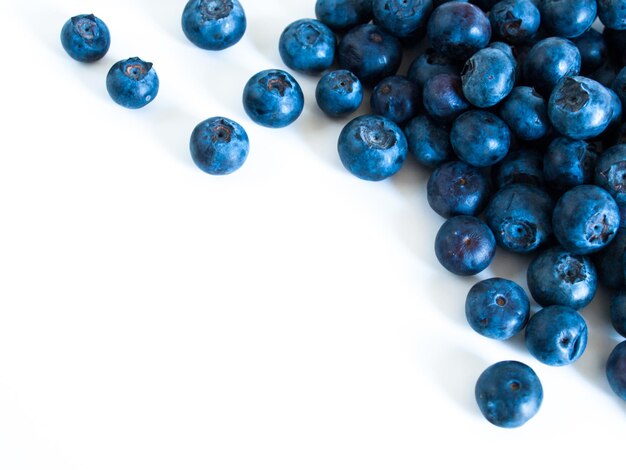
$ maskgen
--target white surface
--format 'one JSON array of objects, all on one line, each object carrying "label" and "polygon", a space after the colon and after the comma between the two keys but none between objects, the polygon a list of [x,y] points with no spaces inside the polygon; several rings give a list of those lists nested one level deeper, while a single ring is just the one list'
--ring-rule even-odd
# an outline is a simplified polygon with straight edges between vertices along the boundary
[{"label": "white surface", "polygon": [[[1,105],[3,120],[0,154],[0,468],[4,470],[327,469],[506,468],[622,465],[626,405],[613,396],[603,375],[604,361],[619,339],[607,323],[607,299],[601,294],[585,312],[591,328],[589,348],[582,359],[570,368],[543,367],[525,351],[521,338],[502,344],[482,338],[465,325],[464,297],[476,279],[461,279],[448,274],[437,263],[432,246],[441,219],[430,210],[424,197],[427,174],[410,161],[395,178],[378,184],[360,181],[343,170],[334,147],[343,122],[324,119],[314,103],[315,79],[296,74],[308,100],[302,117],[291,127],[277,131],[256,126],[244,114],[239,97],[247,79],[258,70],[283,66],[276,50],[279,33],[292,20],[313,15],[314,1],[246,0],[249,29],[240,44],[219,54],[202,51],[187,42],[178,25],[184,1],[124,1],[15,0],[0,3]],[[504,359],[522,360],[538,371],[546,397],[538,415],[519,430],[501,430],[481,417],[473,398],[474,381],[486,366]],[[238,120],[248,131],[252,150],[243,169],[227,177],[211,177],[196,169],[187,153],[188,136],[197,122],[218,114]],[[116,60],[136,55],[153,62],[161,80],[160,94],[150,106],[138,111],[125,110],[110,101],[104,86],[105,73]],[[59,30],[69,16],[93,11],[108,24],[113,37],[109,54],[98,64],[84,66],[70,59],[60,47]],[[479,277],[501,275],[524,283],[526,261],[500,253],[492,269]]]}]

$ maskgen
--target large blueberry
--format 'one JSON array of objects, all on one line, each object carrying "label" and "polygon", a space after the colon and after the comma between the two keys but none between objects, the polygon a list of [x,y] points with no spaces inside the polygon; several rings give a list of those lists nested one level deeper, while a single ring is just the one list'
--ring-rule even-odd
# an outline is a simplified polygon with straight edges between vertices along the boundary
[{"label": "large blueberry", "polygon": [[442,163],[452,158],[453,154],[452,148],[450,142],[450,133],[448,128],[444,125],[436,122],[428,116],[423,115],[415,117],[405,126],[404,131],[408,144],[409,151],[419,163],[429,168],[434,168],[438,166]]},{"label": "large blueberry", "polygon": [[459,116],[470,108],[470,104],[463,95],[461,78],[457,75],[451,74],[440,74],[432,77],[425,83],[423,91],[423,101],[424,107],[431,117],[441,122],[447,123],[451,123]]},{"label": "large blueberry", "polygon": [[259,72],[249,79],[243,91],[243,103],[245,111],[252,120],[258,124],[272,128],[280,128],[289,125],[299,117],[303,109],[304,103],[304,97],[300,86],[293,76],[284,71],[276,69],[270,69]]},{"label": "large blueberry", "polygon": [[483,372],[478,379],[475,388],[475,398],[482,415],[491,423],[502,428],[515,428],[521,426],[536,415],[541,406],[543,398],[543,390],[540,380],[532,368],[518,361],[503,361],[492,365]]},{"label": "large blueberry", "polygon": [[557,193],[561,193],[579,185],[591,183],[593,181],[594,169],[598,155],[594,145],[581,140],[576,140],[565,137],[556,137],[549,145],[544,156],[544,178],[547,185]]},{"label": "large blueberry", "polygon": [[305,73],[314,74],[321,72],[329,68],[334,62],[336,42],[334,33],[320,21],[311,19],[301,19],[292,23],[285,28],[279,39],[279,53],[284,63],[291,69]]},{"label": "large blueberry", "polygon": [[500,115],[505,122],[516,136],[523,140],[530,141],[539,139],[547,135],[551,127],[548,115],[547,104],[543,97],[530,87],[520,86],[512,89],[511,93],[505,98],[500,107]]},{"label": "large blueberry", "polygon": [[539,11],[535,5],[531,0],[502,0],[495,4],[490,10],[489,17],[494,35],[499,38],[506,41],[511,44],[517,44],[531,39],[535,34],[539,28],[541,19]]},{"label": "large blueberry", "polygon": [[518,148],[518,149],[510,151],[508,155],[496,166],[494,177],[497,188],[501,188],[507,185],[517,183],[523,183],[542,187],[544,182],[543,177],[543,160],[542,156],[539,152],[530,149]]},{"label": "large blueberry", "polygon": [[66,52],[74,59],[81,62],[93,62],[98,60],[105,56],[110,46],[110,33],[105,23],[97,17],[92,14],[84,14],[70,18],[64,25],[61,31],[61,43]]},{"label": "large blueberry", "polygon": [[249,141],[245,130],[236,122],[223,117],[212,117],[201,122],[194,129],[190,138],[190,151],[194,162],[201,170],[213,175],[224,175],[229,174],[240,168],[246,160],[249,149]]},{"label": "large blueberry", "polygon": [[457,75],[459,72],[459,67],[455,61],[432,48],[428,48],[425,52],[416,57],[411,64],[407,73],[408,78],[414,81],[419,85],[423,87],[428,80],[436,75],[443,74],[448,74]]},{"label": "large blueberry", "polygon": [[143,61],[137,57],[133,57],[125,60],[119,61],[112,66],[107,75],[106,80],[106,87],[109,94],[116,103],[126,108],[135,109],[145,106],[154,100],[159,90],[159,80],[152,63]]},{"label": "large blueberry", "polygon": [[621,289],[618,293],[614,294],[611,300],[610,311],[610,315],[611,323],[615,330],[622,336],[626,337],[626,290]]},{"label": "large blueberry", "polygon": [[508,127],[502,120],[492,113],[480,110],[472,110],[464,113],[455,120],[451,129],[451,143],[454,150],[461,160],[478,167],[484,167],[492,165],[503,159],[508,153],[511,139]]},{"label": "large blueberry", "polygon": [[238,0],[189,0],[183,11],[181,23],[184,34],[194,45],[207,50],[222,50],[236,44],[243,36],[247,27],[245,12]]},{"label": "large blueberry", "polygon": [[323,112],[332,117],[337,117],[349,114],[357,110],[361,105],[363,98],[363,88],[358,78],[351,72],[347,70],[338,70],[326,73],[317,84],[315,93],[317,104]]},{"label": "large blueberry", "polygon": [[492,47],[488,47],[477,52],[466,62],[461,73],[462,87],[463,92],[468,101],[476,107],[483,108],[494,106],[507,96],[513,88],[515,80],[515,68],[514,63],[502,50]]},{"label": "large blueberry", "polygon": [[604,151],[597,161],[595,169],[595,183],[608,191],[619,205],[626,203],[626,144],[620,144],[612,147]]},{"label": "large blueberry", "polygon": [[611,388],[621,399],[626,400],[626,340],[615,347],[609,356],[606,366],[606,373],[609,384]]},{"label": "large blueberry", "polygon": [[581,56],[577,47],[570,41],[564,38],[550,37],[539,41],[530,49],[524,60],[524,74],[526,81],[545,97],[548,98],[554,87],[563,77],[578,75],[581,67]]},{"label": "large blueberry", "polygon": [[378,83],[372,91],[370,102],[373,114],[381,115],[399,124],[403,124],[415,116],[421,107],[422,97],[422,91],[416,83],[402,76],[393,76],[385,78]]},{"label": "large blueberry", "polygon": [[597,5],[599,20],[608,28],[619,30],[626,30],[626,0],[597,0]]},{"label": "large blueberry", "polygon": [[335,31],[344,31],[358,25],[367,23],[372,17],[372,0],[317,0],[315,4],[315,12],[316,18]]},{"label": "large blueberry", "polygon": [[545,26],[555,35],[567,38],[573,38],[579,36],[589,29],[596,18],[597,10],[597,5],[596,0],[541,0],[539,5],[542,25]]},{"label": "large blueberry", "polygon": [[375,23],[388,32],[399,38],[413,38],[420,37],[424,34],[427,20],[433,9],[433,5],[432,0],[372,0],[372,9]]},{"label": "large blueberry", "polygon": [[581,72],[586,75],[596,70],[607,60],[608,54],[608,48],[603,35],[596,30],[592,28],[572,40],[579,50],[581,57]]},{"label": "large blueberry", "polygon": [[448,219],[438,231],[435,241],[435,253],[438,260],[445,269],[457,275],[467,276],[476,274],[487,268],[495,257],[496,245],[493,234],[487,225],[479,219],[472,216],[460,215]]},{"label": "large blueberry", "polygon": [[371,181],[377,181],[385,179],[399,171],[406,158],[407,150],[407,141],[401,129],[393,122],[381,116],[373,115],[364,115],[356,118],[349,122],[343,129],[338,140],[338,151],[341,161],[346,169],[359,178]]}]

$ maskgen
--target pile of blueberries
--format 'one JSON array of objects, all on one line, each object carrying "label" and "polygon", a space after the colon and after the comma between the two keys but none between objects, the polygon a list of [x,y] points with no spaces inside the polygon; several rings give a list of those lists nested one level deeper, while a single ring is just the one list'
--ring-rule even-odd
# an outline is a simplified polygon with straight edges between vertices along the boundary
[{"label": "pile of blueberries", "polygon": [[[529,353],[543,364],[558,366],[574,363],[585,352],[588,325],[579,311],[590,303],[600,285],[613,291],[609,317],[618,334],[626,337],[626,123],[621,112],[626,103],[626,0],[488,0],[456,1],[434,0],[316,0],[315,19],[300,19],[287,26],[279,39],[279,53],[286,66],[304,74],[321,75],[316,90],[317,105],[330,117],[348,116],[361,107],[365,88],[371,88],[370,113],[350,120],[337,138],[339,158],[347,170],[363,180],[380,181],[398,172],[409,154],[431,171],[426,194],[432,209],[446,219],[435,239],[435,254],[444,268],[457,275],[472,276],[489,267],[498,246],[510,252],[535,255],[527,271],[528,290],[541,309],[531,316],[529,297],[521,286],[510,280],[495,277],[478,282],[468,293],[465,306],[467,321],[477,333],[496,340],[506,340],[523,331]],[[519,361],[503,361],[490,366],[480,375],[474,391],[478,405],[486,419],[500,427],[520,427],[538,412],[543,398],[542,385],[534,370]],[[284,70],[272,69],[254,74],[243,90],[243,108],[254,122],[273,129],[287,126],[298,118],[304,106],[303,92],[294,77]],[[220,50],[236,44],[246,32],[246,18],[239,0],[189,0],[182,14],[182,30],[191,42],[206,50]],[[194,162],[205,172],[216,175],[233,173],[246,161],[249,144],[245,129],[230,119],[215,116],[200,123],[192,132],[189,148]],[[128,108],[139,108],[154,100],[160,84],[152,65],[135,57],[114,64],[107,76],[107,89],[113,100]],[[105,55],[111,42],[107,26],[92,14],[69,19],[61,33],[62,45],[73,58],[90,63]],[[617,395],[626,401],[626,340],[614,349],[605,365],[608,382]],[[406,51],[421,51],[404,76],[396,75]],[[602,32],[592,27],[597,19],[603,24]]]}]

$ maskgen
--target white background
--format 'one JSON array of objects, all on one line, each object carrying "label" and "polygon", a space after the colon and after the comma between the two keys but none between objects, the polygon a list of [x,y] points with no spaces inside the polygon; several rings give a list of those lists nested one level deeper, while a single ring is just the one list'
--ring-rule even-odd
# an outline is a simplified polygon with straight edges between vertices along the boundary
[{"label": "white background", "polygon": [[[314,1],[246,0],[248,30],[240,44],[220,53],[198,50],[186,40],[179,26],[184,1],[124,0],[4,0],[0,5],[0,130],[0,466],[1,470],[328,469],[498,468],[563,467],[574,462],[599,468],[623,466],[626,405],[611,393],[603,373],[607,355],[620,340],[607,323],[607,295],[600,295],[584,313],[590,326],[589,348],[577,364],[563,368],[544,367],[525,352],[522,337],[503,344],[480,337],[467,326],[464,315],[465,294],[477,279],[456,278],[437,264],[432,243],[442,220],[428,208],[425,195],[426,173],[410,160],[396,177],[381,183],[362,182],[343,169],[336,153],[336,138],[347,120],[330,121],[314,105],[315,78],[296,74],[307,99],[305,110],[298,122],[280,131],[258,127],[244,114],[240,100],[245,81],[258,70],[283,66],[277,51],[278,36],[289,21],[313,16]],[[473,398],[475,378],[490,364],[506,359],[519,359],[534,368],[543,382],[545,398],[539,414],[520,429],[503,431],[482,418]],[[195,168],[188,153],[188,137],[196,123],[215,114],[234,118],[247,129],[252,147],[248,160],[238,172],[226,177],[212,177]],[[105,74],[115,61],[132,56],[152,61],[162,83],[158,98],[143,110],[131,111],[113,104],[104,87]],[[87,66],[71,60],[60,47],[59,30],[70,15],[93,12],[107,23],[112,34],[112,48],[101,62]],[[524,284],[526,260],[499,252],[494,266],[478,278],[500,275]]]}]

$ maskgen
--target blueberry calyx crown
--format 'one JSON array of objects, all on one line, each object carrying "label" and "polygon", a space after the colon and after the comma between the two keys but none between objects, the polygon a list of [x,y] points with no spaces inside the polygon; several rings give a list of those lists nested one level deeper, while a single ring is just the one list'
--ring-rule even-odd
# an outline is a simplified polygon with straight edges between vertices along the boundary
[{"label": "blueberry calyx crown", "polygon": [[121,66],[125,75],[130,78],[137,80],[141,80],[149,73],[152,68],[153,64],[149,62],[145,62],[137,57],[133,57],[124,62]]},{"label": "blueberry calyx crown", "polygon": [[96,38],[98,29],[95,16],[92,13],[87,15],[83,15],[72,17],[71,19],[75,32],[88,42],[92,41]]},{"label": "blueberry calyx crown", "polygon": [[269,91],[277,91],[281,97],[285,94],[286,90],[293,87],[292,83],[285,74],[278,72],[273,72],[259,79],[258,84],[265,87]]},{"label": "blueberry calyx crown", "polygon": [[233,2],[230,0],[201,0],[199,7],[202,17],[204,21],[209,21],[218,20],[227,17],[233,9]]},{"label": "blueberry calyx crown", "polygon": [[302,24],[298,27],[296,35],[298,42],[306,46],[311,46],[315,44],[318,40],[321,35],[321,33],[315,25],[308,23]]},{"label": "blueberry calyx crown", "polygon": [[567,77],[561,91],[562,96],[557,99],[556,103],[560,106],[572,112],[576,112],[581,110],[586,105],[590,98],[589,94],[585,89],[584,84],[577,81],[577,80]]},{"label": "blueberry calyx crown", "polygon": [[583,282],[587,277],[587,271],[584,263],[579,257],[568,255],[563,255],[557,260],[556,268],[559,278],[571,284],[574,284],[578,282]]},{"label": "blueberry calyx crown", "polygon": [[396,143],[397,139],[393,130],[386,129],[384,123],[380,122],[374,122],[376,123],[367,124],[360,126],[357,131],[356,138],[366,142],[370,147],[380,149],[387,149],[393,147]]},{"label": "blueberry calyx crown", "polygon": [[214,143],[221,142],[227,143],[231,141],[232,135],[235,129],[227,121],[223,119],[219,119],[212,124],[212,134],[211,138]]}]

